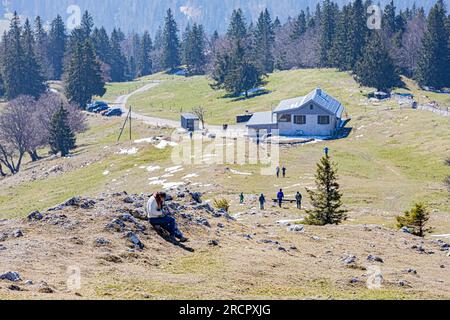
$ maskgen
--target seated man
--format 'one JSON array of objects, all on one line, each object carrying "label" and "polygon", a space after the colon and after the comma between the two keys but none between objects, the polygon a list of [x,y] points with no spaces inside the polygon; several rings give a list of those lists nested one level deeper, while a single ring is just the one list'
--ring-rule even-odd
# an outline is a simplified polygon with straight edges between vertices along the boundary
[{"label": "seated man", "polygon": [[172,241],[176,241],[177,238],[181,242],[185,242],[189,240],[183,236],[183,235],[178,228],[176,222],[174,218],[168,215],[163,212],[164,204],[165,204],[166,194],[162,192],[157,192],[151,196],[147,204],[146,210],[149,221],[154,227],[158,226],[169,232]]}]

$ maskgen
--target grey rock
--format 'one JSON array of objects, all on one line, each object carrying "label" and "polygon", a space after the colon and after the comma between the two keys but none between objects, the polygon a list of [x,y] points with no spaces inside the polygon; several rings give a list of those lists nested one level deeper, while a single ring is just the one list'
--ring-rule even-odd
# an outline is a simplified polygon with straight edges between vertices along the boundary
[{"label": "grey rock", "polygon": [[141,208],[142,208],[145,206],[141,203],[134,203],[134,207],[138,209]]},{"label": "grey rock", "polygon": [[350,282],[351,284],[355,284],[360,282],[361,281],[357,278],[355,277],[351,279]]},{"label": "grey rock", "polygon": [[406,270],[407,273],[416,274],[417,274],[417,270],[413,269],[414,268],[410,268]]},{"label": "grey rock", "polygon": [[218,246],[219,244],[219,240],[211,240],[207,243],[211,246]]},{"label": "grey rock", "polygon": [[129,232],[125,235],[126,239],[127,237],[135,247],[142,250],[145,246],[144,245],[140,240],[138,236],[134,233],[133,232]]},{"label": "grey rock", "polygon": [[225,228],[224,224],[220,223],[219,224],[218,222],[217,227],[221,229]]},{"label": "grey rock", "polygon": [[8,272],[4,274],[0,275],[0,280],[7,280],[13,282],[17,282],[21,280],[19,273],[11,271]]},{"label": "grey rock", "polygon": [[259,240],[258,243],[270,244],[279,245],[281,244],[277,241],[276,241],[269,239],[261,239],[263,240]]},{"label": "grey rock", "polygon": [[214,211],[214,210],[209,203],[203,203],[205,204],[200,204],[193,207],[193,210],[199,211],[200,210],[204,210],[210,213],[213,213]]},{"label": "grey rock", "polygon": [[280,246],[278,248],[279,251],[286,252],[287,251],[284,247]]},{"label": "grey rock", "polygon": [[25,283],[27,285],[33,285],[33,281],[31,280],[26,280]]},{"label": "grey rock", "polygon": [[133,204],[135,201],[134,197],[130,196],[128,196],[124,198],[123,201],[124,202],[129,204]]},{"label": "grey rock", "polygon": [[299,249],[295,246],[290,246],[290,248],[288,249],[296,251]]},{"label": "grey rock", "polygon": [[252,240],[253,238],[251,235],[247,234],[243,234],[243,237],[248,240]]},{"label": "grey rock", "polygon": [[105,246],[110,244],[110,241],[107,240],[103,238],[98,238],[95,240],[95,244],[98,246]]},{"label": "grey rock", "polygon": [[35,212],[30,213],[27,218],[30,221],[39,221],[43,219],[43,215],[38,211],[33,211]]},{"label": "grey rock", "polygon": [[65,202],[64,202],[63,206],[67,207],[74,206],[79,206],[81,203],[81,197],[77,196],[75,197],[74,197],[70,199],[69,199]]},{"label": "grey rock", "polygon": [[94,207],[96,203],[96,201],[91,199],[86,199],[82,201],[80,205],[80,208],[85,209],[90,209]]},{"label": "grey rock", "polygon": [[60,211],[64,209],[65,207],[65,206],[61,204],[62,205],[58,205],[54,207],[48,209],[47,211],[50,212]]},{"label": "grey rock", "polygon": [[196,222],[200,225],[202,225],[206,227],[210,228],[211,226],[209,222],[206,218],[201,217],[197,217],[196,220]]},{"label": "grey rock", "polygon": [[4,233],[0,233],[0,242],[1,242],[5,241],[8,237],[8,234]]},{"label": "grey rock", "polygon": [[6,250],[6,247],[0,244],[0,251],[2,251]]},{"label": "grey rock", "polygon": [[311,239],[317,241],[321,240],[321,238],[317,236],[313,236],[312,238],[311,236]]},{"label": "grey rock", "polygon": [[201,200],[202,194],[203,193],[197,192],[194,192],[190,193],[191,198],[197,203],[202,203],[202,198]]},{"label": "grey rock", "polygon": [[22,289],[18,286],[13,284],[13,285],[8,286],[8,289],[14,291],[22,291]]},{"label": "grey rock", "polygon": [[410,229],[406,227],[403,227],[399,230],[405,233],[411,234],[411,233]]},{"label": "grey rock", "polygon": [[399,286],[404,287],[408,285],[408,282],[405,280],[399,280],[398,283]]},{"label": "grey rock", "polygon": [[342,261],[346,264],[348,264],[346,265],[352,264],[356,261],[357,257],[354,255],[349,255],[345,257],[344,257]]},{"label": "grey rock", "polygon": [[125,223],[121,220],[119,219],[115,219],[105,227],[111,231],[122,232],[126,227]]},{"label": "grey rock", "polygon": [[371,255],[370,254],[367,258],[368,261],[375,262],[384,263],[383,259],[377,256]]},{"label": "grey rock", "polygon": [[15,237],[16,238],[23,237],[23,232],[19,229],[15,230],[14,230],[12,234],[14,238]]},{"label": "grey rock", "polygon": [[289,226],[287,230],[291,232],[295,232],[302,233],[306,230],[305,229],[303,225],[292,225],[290,226]]}]

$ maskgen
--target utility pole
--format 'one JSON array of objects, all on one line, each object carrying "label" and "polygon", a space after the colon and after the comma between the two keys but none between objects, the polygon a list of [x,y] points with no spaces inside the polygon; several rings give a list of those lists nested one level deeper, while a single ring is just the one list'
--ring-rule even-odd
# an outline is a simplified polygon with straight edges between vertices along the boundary
[{"label": "utility pole", "polygon": [[129,127],[130,131],[129,136],[131,141],[132,139],[132,120],[131,114],[132,110],[131,105],[128,112],[128,113],[121,129],[120,132],[119,136],[117,141],[120,141],[122,135],[126,125],[129,120]]}]

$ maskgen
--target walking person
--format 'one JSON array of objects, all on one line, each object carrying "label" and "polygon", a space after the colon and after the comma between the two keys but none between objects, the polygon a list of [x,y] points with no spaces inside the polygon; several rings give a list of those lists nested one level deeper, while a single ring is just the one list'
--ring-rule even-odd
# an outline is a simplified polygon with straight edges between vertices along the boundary
[{"label": "walking person", "polygon": [[265,208],[265,204],[266,200],[264,194],[261,193],[260,198],[259,196],[260,210],[264,210]]},{"label": "walking person", "polygon": [[287,169],[284,165],[282,169],[283,178],[286,178],[286,173]]},{"label": "walking person", "polygon": [[281,188],[277,195],[277,198],[280,209],[282,207],[282,203],[284,198],[284,194],[282,189]]},{"label": "walking person", "polygon": [[281,167],[277,166],[276,171],[277,178],[281,177],[280,176],[280,168]]},{"label": "walking person", "polygon": [[295,197],[297,206],[297,209],[301,210],[302,206],[302,194],[299,192],[298,191]]},{"label": "walking person", "polygon": [[242,192],[240,195],[240,204],[243,204],[244,202],[244,195]]},{"label": "walking person", "polygon": [[157,192],[151,196],[147,204],[146,210],[149,222],[153,227],[158,226],[170,233],[170,239],[174,244],[178,238],[180,242],[185,242],[189,240],[184,237],[180,230],[179,230],[175,219],[167,214],[163,211],[165,204],[166,194],[163,192]]}]

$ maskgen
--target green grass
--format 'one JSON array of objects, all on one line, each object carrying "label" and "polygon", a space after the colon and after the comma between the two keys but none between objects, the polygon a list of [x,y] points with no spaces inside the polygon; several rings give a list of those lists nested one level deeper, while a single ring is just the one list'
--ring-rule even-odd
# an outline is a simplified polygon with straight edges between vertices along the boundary
[{"label": "green grass", "polygon": [[270,75],[266,87],[271,93],[259,96],[246,100],[237,100],[233,98],[225,98],[226,92],[222,90],[216,91],[210,88],[211,79],[201,76],[187,78],[179,76],[170,76],[163,74],[154,75],[149,79],[166,81],[157,87],[147,92],[134,96],[129,100],[129,104],[133,105],[136,111],[143,114],[175,120],[179,119],[180,112],[186,112],[197,106],[202,106],[207,110],[206,121],[211,124],[235,123],[235,116],[249,111],[253,112],[270,110],[278,105],[281,100],[307,94],[318,86],[335,96],[342,99],[344,103],[352,101],[351,97],[368,89],[360,89],[348,75],[334,70],[319,69],[321,70],[302,70],[278,72]]},{"label": "green grass", "polygon": [[120,83],[107,83],[106,86],[106,94],[101,97],[94,97],[94,100],[100,100],[105,101],[109,103],[114,103],[115,99],[122,95],[125,95],[137,90],[138,89],[145,85],[147,83],[144,81],[137,80],[135,81]]}]

